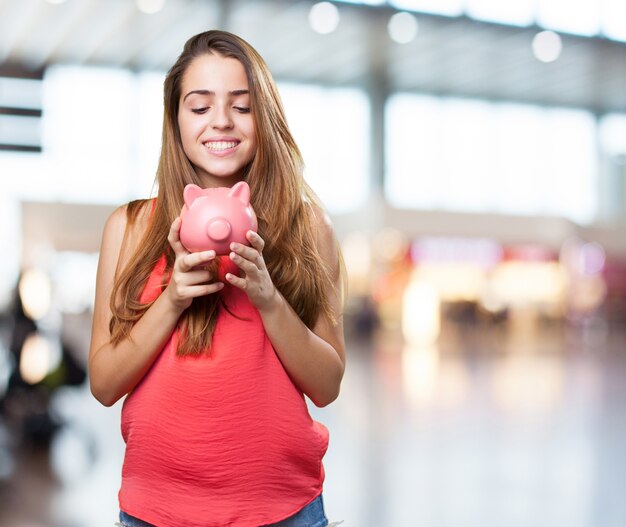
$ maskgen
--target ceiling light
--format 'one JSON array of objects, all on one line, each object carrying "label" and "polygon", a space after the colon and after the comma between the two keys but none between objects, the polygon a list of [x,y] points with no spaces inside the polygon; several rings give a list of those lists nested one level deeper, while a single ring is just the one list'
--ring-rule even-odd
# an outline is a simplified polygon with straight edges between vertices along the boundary
[{"label": "ceiling light", "polygon": [[136,0],[136,3],[139,10],[147,14],[153,14],[159,12],[163,7],[165,3],[165,0]]},{"label": "ceiling light", "polygon": [[67,0],[47,0],[49,4],[58,5],[63,3]]},{"label": "ceiling light", "polygon": [[309,22],[313,30],[321,34],[327,34],[333,32],[338,26],[340,17],[339,16],[339,12],[336,6],[329,2],[320,2],[313,5],[309,13]]},{"label": "ceiling light", "polygon": [[539,60],[547,63],[552,62],[558,59],[562,50],[562,42],[560,37],[557,33],[550,31],[541,31],[534,36],[532,43],[532,47],[535,57]]},{"label": "ceiling light", "polygon": [[388,32],[391,39],[398,43],[403,44],[408,43],[415,39],[418,32],[418,23],[416,17],[407,12],[400,12],[395,14],[389,19],[388,26]]}]

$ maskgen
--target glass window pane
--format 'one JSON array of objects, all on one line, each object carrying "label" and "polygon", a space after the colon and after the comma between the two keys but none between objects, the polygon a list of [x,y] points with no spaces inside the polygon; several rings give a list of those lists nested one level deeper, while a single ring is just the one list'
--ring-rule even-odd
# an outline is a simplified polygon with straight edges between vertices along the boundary
[{"label": "glass window pane", "polygon": [[528,215],[540,214],[562,216],[581,223],[588,223],[594,219],[597,201],[596,180],[597,169],[595,120],[589,112],[522,105],[399,94],[391,97],[386,110],[387,134],[386,143],[387,163],[385,190],[389,202],[395,207]]},{"label": "glass window pane", "polygon": [[130,191],[132,198],[147,197],[151,193],[155,179],[161,149],[163,114],[163,84],[165,77],[165,72],[147,72],[139,74],[137,88],[139,95],[137,103],[137,122],[138,130],[133,139],[134,147],[137,157],[137,168],[132,187]]},{"label": "glass window pane", "polygon": [[540,202],[542,193],[542,160],[535,155],[542,141],[542,109],[536,107],[514,104],[501,104],[492,107],[494,123],[494,141],[492,151],[494,160],[491,180],[494,186],[488,191],[492,196],[492,201],[495,205],[494,211],[505,214],[537,214],[541,212]]},{"label": "glass window pane", "polygon": [[56,66],[48,69],[44,81],[44,110],[42,122],[43,154],[47,168],[47,175],[34,183],[38,190],[45,189],[49,198],[97,203],[119,203],[150,195],[156,172],[160,150],[163,109],[163,88],[164,72],[133,73],[126,70],[110,68]]},{"label": "glass window pane", "polygon": [[595,118],[589,112],[556,108],[544,110],[542,118],[542,129],[544,134],[537,157],[544,162],[541,184],[543,189],[541,205],[541,210],[551,214],[558,214],[581,223],[590,223],[595,218],[598,197],[596,176],[598,168],[597,153],[597,134]]},{"label": "glass window pane", "polygon": [[538,7],[537,21],[540,26],[557,31],[588,36],[594,35],[600,31],[600,15],[601,11],[599,2],[592,0],[539,0]]},{"label": "glass window pane", "polygon": [[458,16],[462,14],[465,0],[388,0],[391,6],[401,10],[410,10],[449,16]]},{"label": "glass window pane", "polygon": [[602,0],[601,5],[601,18],[602,16],[601,25],[602,31],[607,37],[615,40],[626,41],[626,2],[623,0]]},{"label": "glass window pane", "polygon": [[612,156],[626,156],[626,114],[606,114],[600,121],[599,125],[600,143],[602,150]]},{"label": "glass window pane", "polygon": [[49,199],[92,202],[122,202],[127,200],[129,187],[134,169],[131,165],[134,159],[132,148],[137,132],[134,94],[135,78],[131,72],[118,69],[57,66],[49,69],[44,78],[43,150],[49,170],[46,181],[42,181],[41,185],[48,185]]},{"label": "glass window pane", "polygon": [[445,128],[439,118],[441,114],[441,101],[433,97],[404,95],[400,94],[392,97],[387,104],[385,120],[386,120],[386,167],[385,192],[389,201],[394,205],[400,207],[425,209],[443,206],[442,186],[437,183],[442,171],[439,161],[445,156],[444,135]]},{"label": "glass window pane", "polygon": [[320,86],[280,83],[279,88],[284,104],[290,128],[303,155],[306,169],[305,173],[307,181],[318,195],[329,212],[336,213],[352,211],[363,205],[367,199],[369,190],[369,115],[367,99],[364,92],[356,89],[340,88],[325,88]]},{"label": "glass window pane", "polygon": [[9,115],[4,115],[0,114],[0,143],[15,145],[28,145],[39,146],[41,141],[40,132],[41,119],[38,117]]},{"label": "glass window pane", "polygon": [[481,20],[492,22],[522,26],[530,25],[534,22],[536,13],[536,0],[508,0],[504,2],[501,0],[466,0],[466,12],[470,17]]},{"label": "glass window pane", "polygon": [[0,106],[15,108],[26,108],[41,109],[42,87],[42,82],[39,80],[4,77],[0,77]]}]

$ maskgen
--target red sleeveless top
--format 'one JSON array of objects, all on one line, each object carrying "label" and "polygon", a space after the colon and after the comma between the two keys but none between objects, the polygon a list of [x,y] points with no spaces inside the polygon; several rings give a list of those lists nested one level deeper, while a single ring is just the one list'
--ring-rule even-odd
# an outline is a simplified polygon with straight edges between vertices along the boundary
[{"label": "red sleeveless top", "polygon": [[[277,522],[294,514],[320,495],[324,478],[322,459],[328,445],[328,430],[310,417],[303,395],[286,373],[265,332],[259,313],[242,291],[226,283],[220,294],[233,315],[221,308],[210,354],[182,358],[175,355],[179,330],[175,331],[144,378],[126,398],[122,408],[121,428],[126,447],[119,501],[124,512],[160,527],[256,527]],[[142,303],[152,301],[159,295],[166,262],[163,256],[151,274],[141,296]],[[233,263],[227,258],[223,258],[222,267]]]}]

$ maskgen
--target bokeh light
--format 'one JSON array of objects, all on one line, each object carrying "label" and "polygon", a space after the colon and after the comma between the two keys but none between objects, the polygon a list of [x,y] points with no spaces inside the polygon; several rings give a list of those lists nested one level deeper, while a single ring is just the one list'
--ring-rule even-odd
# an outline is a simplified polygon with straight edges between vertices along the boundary
[{"label": "bokeh light", "polygon": [[400,44],[405,44],[414,40],[418,32],[418,22],[415,16],[407,12],[400,12],[391,16],[388,23],[388,32],[391,39]]},{"label": "bokeh light", "polygon": [[534,36],[532,43],[532,49],[535,56],[541,62],[549,63],[557,60],[561,54],[562,48],[562,42],[560,36],[556,33],[552,31],[541,31]]},{"label": "bokeh light", "polygon": [[323,34],[329,34],[336,30],[339,24],[340,18],[339,12],[336,6],[329,2],[320,2],[313,5],[309,13],[309,22],[312,29],[318,33]]}]

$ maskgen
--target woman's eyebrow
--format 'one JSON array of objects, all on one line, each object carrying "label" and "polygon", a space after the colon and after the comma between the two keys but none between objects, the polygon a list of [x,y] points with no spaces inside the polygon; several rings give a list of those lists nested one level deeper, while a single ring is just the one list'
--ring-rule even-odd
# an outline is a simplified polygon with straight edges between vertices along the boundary
[{"label": "woman's eyebrow", "polygon": [[[183,99],[183,103],[187,97],[193,94],[205,95],[209,95],[211,96],[215,95],[215,92],[211,90],[192,90],[185,95]],[[227,92],[232,96],[236,96],[245,95],[250,93],[248,89],[237,89],[239,90],[234,90]]]}]

